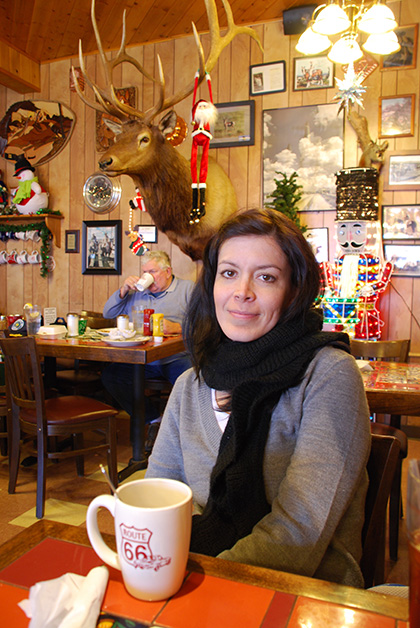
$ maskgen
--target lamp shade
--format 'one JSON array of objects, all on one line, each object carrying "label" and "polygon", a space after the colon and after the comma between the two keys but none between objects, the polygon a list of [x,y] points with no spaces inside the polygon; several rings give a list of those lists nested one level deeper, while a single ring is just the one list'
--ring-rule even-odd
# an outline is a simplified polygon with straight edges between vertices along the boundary
[{"label": "lamp shade", "polygon": [[306,55],[311,54],[318,54],[326,50],[331,47],[331,43],[328,37],[319,34],[314,32],[310,26],[300,37],[297,44],[296,43],[295,49],[299,52]]},{"label": "lamp shade", "polygon": [[312,27],[315,32],[324,35],[333,35],[341,33],[345,31],[350,27],[351,23],[345,11],[336,4],[329,4],[320,11]]},{"label": "lamp shade", "polygon": [[365,12],[359,20],[357,26],[359,30],[371,34],[375,34],[386,33],[396,28],[397,24],[393,13],[390,8],[378,2]]},{"label": "lamp shade", "polygon": [[359,45],[356,40],[357,35],[352,34],[341,37],[333,46],[328,54],[328,58],[335,63],[346,64],[356,61],[362,57],[363,53]]},{"label": "lamp shade", "polygon": [[387,33],[381,34],[374,34],[370,35],[366,41],[362,46],[365,51],[375,54],[387,55],[398,51],[401,47],[398,40],[397,35],[392,31]]}]

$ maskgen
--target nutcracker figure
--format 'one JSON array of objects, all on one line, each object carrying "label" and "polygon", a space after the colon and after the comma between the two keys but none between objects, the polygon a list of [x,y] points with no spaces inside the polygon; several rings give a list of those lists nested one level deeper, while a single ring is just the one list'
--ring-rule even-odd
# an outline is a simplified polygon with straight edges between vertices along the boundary
[{"label": "nutcracker figure", "polygon": [[366,339],[380,339],[382,323],[377,305],[380,294],[385,290],[389,282],[393,267],[392,263],[383,261],[382,254],[380,227],[378,220],[378,173],[376,169],[354,168],[340,171],[337,175],[337,215],[336,224],[338,249],[336,258],[333,263],[327,262],[321,265],[324,282],[324,293],[322,300],[325,322],[334,324],[336,329],[345,329],[357,338]]}]

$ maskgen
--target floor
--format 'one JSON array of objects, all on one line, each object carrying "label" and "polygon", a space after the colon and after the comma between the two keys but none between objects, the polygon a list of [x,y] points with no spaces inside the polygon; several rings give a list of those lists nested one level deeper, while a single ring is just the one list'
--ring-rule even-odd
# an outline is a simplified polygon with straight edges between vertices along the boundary
[{"label": "floor", "polygon": [[[87,507],[92,499],[97,495],[109,492],[104,477],[99,468],[100,463],[105,463],[101,456],[93,455],[85,460],[85,478],[77,478],[74,460],[69,459],[58,464],[51,463],[48,468],[46,512],[45,518],[78,526],[84,526]],[[36,465],[20,466],[16,493],[11,496],[8,492],[8,465],[7,458],[0,455],[0,543],[4,542],[37,521],[35,514],[36,480]],[[400,529],[399,554],[398,561],[394,562],[387,559],[386,566],[386,582],[408,584],[408,550],[405,531],[405,522],[402,518]],[[125,467],[130,457],[129,430],[129,418],[123,411],[118,416],[118,458],[119,470]],[[113,533],[113,521],[108,511],[101,509],[99,519],[99,525],[104,532]],[[420,458],[420,439],[409,438],[409,458]],[[407,459],[403,464],[403,501],[405,502],[406,489]],[[29,455],[31,443],[25,443],[21,460]],[[139,472],[129,479],[143,476],[145,472]]]}]

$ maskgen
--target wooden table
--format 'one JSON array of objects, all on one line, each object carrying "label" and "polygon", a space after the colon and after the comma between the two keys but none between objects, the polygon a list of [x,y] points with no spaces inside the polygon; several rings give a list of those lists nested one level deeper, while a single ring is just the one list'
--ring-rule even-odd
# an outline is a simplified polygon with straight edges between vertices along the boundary
[{"label": "wooden table", "polygon": [[102,341],[98,341],[68,338],[60,340],[48,340],[41,338],[36,338],[39,354],[45,358],[45,372],[47,386],[54,379],[56,357],[107,362],[129,363],[134,365],[134,380],[136,384],[133,388],[133,411],[131,429],[131,435],[133,454],[129,466],[118,474],[120,482],[134,472],[147,466],[147,460],[144,454],[144,440],[145,412],[144,397],[145,381],[144,368],[145,364],[174,355],[185,350],[181,334],[173,337],[165,337],[161,343],[157,343],[153,340],[134,347],[113,347]]},{"label": "wooden table", "polygon": [[[408,628],[408,600],[276,571],[250,566],[190,553],[186,577],[178,594],[164,602],[143,602],[132,597],[125,591],[119,572],[109,568],[110,579],[102,606],[103,612],[137,621],[139,626],[164,626],[170,628],[270,628],[333,628],[339,627],[364,628]],[[27,596],[29,587],[39,581],[58,577],[70,571],[84,575],[93,567],[102,563],[91,548],[84,529],[41,520],[0,547],[0,606],[3,625],[18,628],[28,627],[28,619],[16,604]],[[115,547],[114,538],[104,535],[105,540]]]},{"label": "wooden table", "polygon": [[379,414],[388,414],[392,415],[391,424],[400,429],[400,417],[403,415],[420,416],[420,363],[403,363],[380,361],[371,361],[372,371],[362,372],[368,402],[370,411]]}]

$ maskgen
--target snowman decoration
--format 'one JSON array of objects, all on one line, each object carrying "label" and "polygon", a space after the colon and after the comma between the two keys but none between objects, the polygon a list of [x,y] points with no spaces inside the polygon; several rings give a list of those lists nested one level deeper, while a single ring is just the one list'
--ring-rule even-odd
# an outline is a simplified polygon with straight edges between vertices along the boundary
[{"label": "snowman decoration", "polygon": [[34,175],[35,169],[24,156],[18,158],[16,162],[14,176],[18,179],[19,183],[18,187],[12,190],[11,194],[13,203],[21,214],[34,214],[41,210],[48,208],[48,194],[38,182],[38,178]]}]

